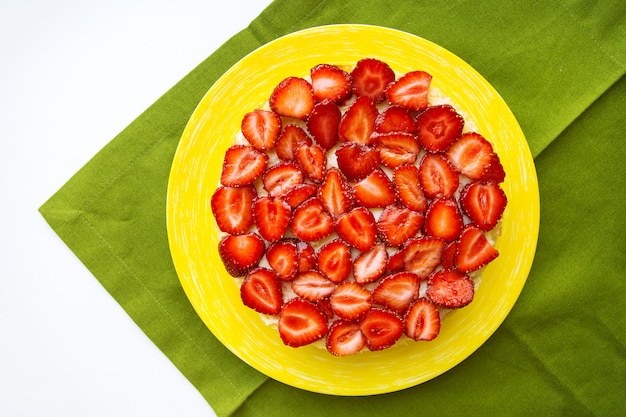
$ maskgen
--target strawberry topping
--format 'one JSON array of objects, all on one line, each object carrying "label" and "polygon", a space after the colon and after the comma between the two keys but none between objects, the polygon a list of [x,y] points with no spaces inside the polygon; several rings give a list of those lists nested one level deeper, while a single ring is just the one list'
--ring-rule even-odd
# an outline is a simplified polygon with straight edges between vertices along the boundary
[{"label": "strawberry topping", "polygon": [[501,218],[507,203],[507,199],[505,194],[498,184],[494,183],[486,183],[474,182],[469,184],[463,189],[460,200],[463,210],[477,227],[482,230],[487,231],[493,229]]},{"label": "strawberry topping", "polygon": [[362,206],[372,208],[377,207],[382,208],[394,203],[396,198],[392,182],[381,169],[375,169],[367,176],[354,185],[354,196],[356,201]]},{"label": "strawberry topping", "polygon": [[411,210],[405,207],[398,205],[388,205],[381,214],[377,222],[377,228],[380,238],[388,245],[394,247],[398,247],[402,245],[410,238],[414,237],[421,228],[424,221],[424,216],[420,213]]},{"label": "strawberry topping", "polygon": [[499,253],[489,242],[483,232],[474,225],[467,225],[459,238],[455,260],[455,264],[457,269],[462,272],[470,272],[478,269],[486,265],[498,257]]},{"label": "strawberry topping", "polygon": [[443,250],[445,246],[445,242],[441,239],[433,237],[417,237],[408,241],[406,245],[401,251],[404,262],[404,269],[417,275],[422,279],[426,278],[440,263]]},{"label": "strawberry topping", "polygon": [[323,149],[327,150],[333,147],[339,141],[338,133],[339,125],[341,118],[341,112],[337,105],[330,101],[325,100],[316,104],[308,118],[306,124],[309,132],[315,140]]},{"label": "strawberry topping", "polygon": [[439,199],[432,202],[425,216],[424,231],[427,235],[440,238],[447,242],[455,240],[460,234],[463,227],[463,219],[455,200],[449,199]]},{"label": "strawberry topping", "polygon": [[267,154],[257,150],[253,146],[239,145],[234,145],[226,151],[224,159],[220,181],[222,185],[234,187],[249,185],[262,175],[267,166],[269,158]]},{"label": "strawberry topping", "polygon": [[446,157],[457,171],[471,179],[499,183],[503,181],[505,174],[499,158],[488,141],[478,133],[472,132],[463,134],[458,140],[451,145],[446,152]]},{"label": "strawberry topping", "polygon": [[252,204],[257,195],[255,188],[251,186],[237,187],[225,187],[221,186],[215,191],[211,199],[211,207],[218,226],[221,231],[231,234],[236,235],[244,233],[253,225]]},{"label": "strawberry topping", "polygon": [[441,307],[449,309],[456,309],[467,305],[473,300],[474,294],[474,282],[466,275],[456,270],[440,270],[430,276],[427,282],[427,287],[426,294],[432,302]]},{"label": "strawberry topping", "polygon": [[272,196],[280,197],[286,194],[296,186],[303,182],[304,176],[302,172],[295,163],[285,162],[273,166],[265,171],[265,172],[262,176],[263,188]]},{"label": "strawberry topping", "polygon": [[257,233],[250,233],[241,235],[228,235],[222,238],[218,246],[218,252],[227,271],[231,276],[236,277],[244,276],[252,269],[257,266],[263,255],[265,250],[265,245],[263,240]]},{"label": "strawberry topping", "polygon": [[417,136],[423,148],[434,153],[445,151],[451,144],[461,136],[464,125],[464,119],[449,105],[430,106],[416,117],[417,131]]},{"label": "strawberry topping", "polygon": [[310,69],[310,75],[314,98],[318,101],[328,100],[337,103],[341,102],[348,98],[352,93],[352,78],[350,74],[335,65],[324,64],[320,64]]},{"label": "strawberry topping", "polygon": [[395,74],[388,64],[379,60],[371,58],[366,58],[359,60],[351,73],[353,82],[352,89],[357,96],[364,96],[369,98],[375,103],[382,103],[385,99],[385,91],[388,85],[395,80]]},{"label": "strawberry topping", "polygon": [[352,142],[365,145],[372,144],[371,136],[374,131],[376,120],[378,116],[378,111],[373,101],[367,97],[363,96],[358,98],[346,111],[342,117],[339,126],[339,139],[344,142]]},{"label": "strawberry topping", "polygon": [[326,347],[329,352],[336,356],[344,356],[356,354],[366,346],[366,340],[360,329],[359,324],[351,321],[337,320],[331,326],[328,333],[326,341]]},{"label": "strawberry topping", "polygon": [[252,208],[254,221],[261,236],[265,239],[272,242],[281,239],[284,235],[290,222],[292,211],[291,206],[280,198],[268,196],[258,197],[254,202]]},{"label": "strawberry topping", "polygon": [[280,280],[274,271],[266,268],[256,268],[247,274],[240,288],[241,299],[245,305],[261,313],[271,315],[278,314],[282,308],[283,302],[282,285]]},{"label": "strawberry topping", "polygon": [[352,271],[352,261],[350,248],[346,243],[339,239],[335,239],[327,243],[319,249],[318,256],[318,268],[327,278],[336,283],[339,283],[348,278]]},{"label": "strawberry topping", "polygon": [[300,347],[321,339],[328,333],[328,323],[325,315],[317,309],[313,303],[299,298],[295,298],[284,304],[278,323],[278,328],[279,334],[284,344],[291,347]]},{"label": "strawberry topping", "polygon": [[373,247],[376,242],[377,231],[375,218],[371,211],[364,207],[358,207],[338,217],[335,227],[337,234],[346,242],[352,246],[362,251],[367,251]]},{"label": "strawberry topping", "polygon": [[337,285],[330,299],[332,309],[337,316],[346,320],[355,320],[364,315],[371,307],[371,293],[367,289],[352,281],[346,281]]},{"label": "strawberry topping", "polygon": [[361,285],[373,282],[379,279],[383,275],[386,270],[388,255],[384,243],[380,243],[375,245],[372,249],[366,252],[363,252],[356,257],[353,264],[353,272],[355,281]]},{"label": "strawberry topping", "polygon": [[340,145],[335,152],[338,167],[349,181],[357,181],[365,177],[378,167],[379,161],[379,153],[376,148],[349,142]]},{"label": "strawberry topping", "polygon": [[354,195],[353,190],[343,174],[335,168],[330,168],[327,172],[326,177],[318,190],[318,196],[321,201],[325,211],[329,213],[332,217],[337,217],[351,209],[354,203]]},{"label": "strawberry topping", "polygon": [[268,150],[273,148],[281,131],[282,123],[281,118],[274,112],[263,110],[256,110],[246,114],[242,121],[241,131],[250,144],[259,150],[263,151]]},{"label": "strawberry topping", "polygon": [[422,71],[414,71],[405,74],[397,80],[389,85],[386,92],[389,103],[399,105],[410,110],[419,111],[425,109],[428,105],[428,93],[432,77],[430,74]]},{"label": "strawberry topping", "polygon": [[279,158],[285,161],[291,161],[295,159],[295,151],[298,146],[303,145],[312,145],[312,140],[304,129],[294,124],[288,124],[283,129],[277,140],[275,147],[276,153]]},{"label": "strawberry topping", "polygon": [[371,309],[365,316],[360,323],[360,327],[361,331],[365,337],[367,347],[373,351],[382,350],[390,347],[395,344],[402,335],[404,331],[404,325],[401,319],[395,314],[389,311],[380,309]]},{"label": "strawberry topping", "polygon": [[314,105],[313,90],[309,82],[301,78],[295,77],[288,77],[279,83],[272,93],[269,99],[270,108],[276,113],[282,116],[290,117],[298,119],[306,119],[313,109]]},{"label": "strawberry topping", "polygon": [[391,169],[395,168],[402,165],[407,165],[414,164],[420,151],[420,147],[416,137],[412,134],[401,132],[393,132],[391,133],[376,133],[372,136],[379,152],[381,163]]},{"label": "strawberry topping", "polygon": [[398,167],[394,170],[393,179],[398,199],[403,205],[411,210],[418,212],[423,212],[427,210],[428,206],[428,202],[420,185],[418,168],[414,165],[407,165]]},{"label": "strawberry topping", "polygon": [[335,283],[316,270],[310,270],[300,274],[291,282],[291,286],[295,293],[304,299],[315,302],[328,297],[332,294],[335,288]]},{"label": "strawberry topping", "polygon": [[314,184],[302,183],[303,184],[298,184],[288,190],[281,198],[288,203],[293,209],[298,206],[303,202],[315,195],[318,189]]},{"label": "strawberry topping", "polygon": [[320,146],[316,145],[306,146],[308,145],[301,145],[296,149],[295,158],[298,165],[302,170],[305,176],[312,181],[317,183],[322,181],[325,175],[326,167],[326,156],[324,151]]},{"label": "strawberry topping", "polygon": [[438,307],[426,298],[419,298],[410,306],[404,317],[405,327],[405,333],[408,337],[417,341],[428,341],[432,340],[438,336],[440,329],[440,317]]},{"label": "strawberry topping", "polygon": [[298,238],[304,241],[317,241],[330,235],[334,229],[333,219],[329,214],[324,211],[322,203],[318,198],[313,197],[300,205],[294,210],[291,222],[291,230]]},{"label": "strawberry topping", "polygon": [[385,277],[374,290],[372,294],[372,299],[374,303],[385,307],[399,314],[403,314],[407,310],[409,306],[419,295],[420,283],[420,277],[410,272],[401,272]]},{"label": "strawberry topping", "polygon": [[268,248],[266,254],[266,259],[273,270],[277,273],[279,278],[284,281],[290,281],[295,278],[299,271],[299,258],[298,249],[295,241],[289,239],[285,239],[272,244]]},{"label": "strawberry topping", "polygon": [[417,126],[409,109],[396,105],[391,105],[380,113],[376,120],[375,127],[375,131],[381,133],[402,132],[415,134],[417,131]]}]

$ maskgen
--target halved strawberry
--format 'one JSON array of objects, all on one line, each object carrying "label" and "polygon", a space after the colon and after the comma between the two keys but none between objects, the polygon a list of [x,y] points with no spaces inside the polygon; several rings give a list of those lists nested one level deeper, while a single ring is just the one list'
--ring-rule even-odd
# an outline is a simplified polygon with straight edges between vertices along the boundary
[{"label": "halved strawberry", "polygon": [[316,268],[317,262],[317,255],[315,251],[311,245],[306,242],[297,239],[297,244],[299,260],[299,272],[305,272],[310,270]]},{"label": "halved strawberry", "polygon": [[244,136],[252,146],[259,150],[263,151],[268,150],[273,148],[281,131],[282,121],[279,115],[271,111],[257,109],[251,112],[245,114],[242,121],[241,130]]},{"label": "halved strawberry", "polygon": [[405,270],[404,259],[404,254],[402,250],[398,250],[389,257],[387,265],[387,272],[391,274],[401,272]]},{"label": "halved strawberry", "polygon": [[323,245],[318,252],[318,261],[317,266],[319,271],[321,272],[332,281],[336,283],[342,282],[349,277],[352,271],[352,261],[350,248],[346,243],[339,239],[335,239]]},{"label": "halved strawberry", "polygon": [[335,103],[325,100],[316,104],[308,118],[306,124],[309,132],[315,140],[323,149],[327,150],[333,147],[338,141],[338,130],[341,117],[341,112]]},{"label": "halved strawberry", "polygon": [[336,356],[344,356],[356,354],[366,346],[366,340],[361,331],[358,323],[350,321],[336,320],[330,327],[326,341],[326,347],[329,352]]},{"label": "halved strawberry", "polygon": [[381,208],[394,203],[396,198],[392,182],[381,169],[374,169],[370,174],[358,182],[353,186],[355,199],[361,206],[372,208],[377,207]]},{"label": "halved strawberry", "polygon": [[372,100],[367,97],[363,96],[354,101],[342,116],[339,126],[339,139],[344,142],[352,142],[365,145],[371,144],[371,136],[374,131],[376,119],[378,115],[378,111]]},{"label": "halved strawberry", "polygon": [[251,146],[243,145],[234,145],[227,149],[224,158],[220,181],[222,185],[234,187],[249,185],[262,175],[267,166],[269,158],[267,154],[258,150]]},{"label": "halved strawberry", "polygon": [[324,151],[320,146],[316,145],[306,146],[308,145],[301,145],[296,149],[295,160],[307,178],[314,182],[321,182],[325,176],[327,159]]},{"label": "halved strawberry", "polygon": [[322,203],[318,198],[313,197],[304,202],[295,209],[292,216],[291,225],[292,232],[300,239],[306,241],[317,241],[330,235],[334,229],[333,219],[329,214],[324,211]]},{"label": "halved strawberry", "polygon": [[429,274],[433,272],[440,263],[443,250],[445,246],[445,242],[441,239],[433,237],[418,237],[410,239],[401,251],[406,271],[411,272],[417,275],[424,280]]},{"label": "halved strawberry", "polygon": [[443,155],[428,153],[421,159],[419,170],[419,181],[426,197],[433,199],[436,198],[452,198],[454,194],[459,186],[459,176],[458,174]]},{"label": "halved strawberry", "polygon": [[428,202],[420,185],[419,178],[419,171],[416,165],[404,165],[395,169],[393,175],[393,181],[398,199],[403,205],[411,210],[418,212],[423,212],[427,210],[428,206]]},{"label": "halved strawberry", "polygon": [[299,298],[294,298],[286,303],[283,307],[278,323],[278,329],[281,339],[285,345],[292,347],[300,347],[321,339],[328,333],[328,323],[325,315],[319,311],[313,303]]},{"label": "halved strawberry", "polygon": [[253,225],[252,209],[252,204],[257,195],[256,190],[253,186],[233,187],[228,187],[220,186],[213,194],[211,200],[211,208],[217,224],[220,230],[226,233],[236,235],[244,233]]},{"label": "halved strawberry", "polygon": [[410,133],[400,132],[392,132],[390,133],[374,133],[372,137],[376,147],[379,150],[380,160],[382,164],[392,169],[402,165],[414,164],[420,151],[420,147],[416,137]]},{"label": "halved strawberry", "polygon": [[432,77],[430,74],[422,71],[413,71],[405,74],[388,86],[386,92],[389,103],[399,105],[410,110],[419,111],[425,109],[428,105],[428,93]]},{"label": "halved strawberry", "polygon": [[357,207],[348,212],[343,214],[337,218],[335,226],[336,232],[345,242],[361,251],[367,251],[373,247],[376,242],[377,231],[375,218],[371,211],[364,207]]},{"label": "halved strawberry", "polygon": [[379,278],[385,273],[387,265],[388,255],[385,244],[380,243],[375,245],[369,251],[360,253],[355,259],[353,265],[353,272],[355,281],[361,285],[376,281]]},{"label": "halved strawberry", "polygon": [[405,333],[408,337],[417,341],[429,341],[435,339],[438,335],[440,331],[440,317],[438,307],[426,298],[419,298],[410,306],[404,317],[405,329]]},{"label": "halved strawberry", "polygon": [[291,286],[294,292],[301,297],[312,302],[316,302],[322,299],[329,297],[335,289],[336,284],[317,270],[309,270],[309,271],[301,273],[291,282]]},{"label": "halved strawberry", "polygon": [[292,212],[291,206],[278,197],[266,196],[256,198],[252,206],[254,222],[257,227],[259,232],[262,237],[269,241],[277,241],[283,237],[289,225]]},{"label": "halved strawberry", "polygon": [[397,342],[404,332],[404,326],[402,320],[395,314],[389,311],[375,308],[372,308],[365,316],[360,323],[360,329],[365,337],[367,347],[373,351],[382,350],[390,347]]},{"label": "halved strawberry", "polygon": [[337,316],[346,320],[355,320],[364,315],[371,307],[371,293],[367,289],[352,281],[345,281],[337,285],[330,299],[332,309]]},{"label": "halved strawberry", "polygon": [[282,160],[287,161],[291,161],[295,159],[295,151],[298,146],[303,145],[311,145],[313,142],[304,129],[297,125],[293,124],[287,124],[283,129],[276,142],[275,148],[277,156]]},{"label": "halved strawberry", "polygon": [[333,319],[334,317],[334,313],[331,306],[330,302],[330,298],[325,298],[315,303],[315,305],[320,312],[329,320]]},{"label": "halved strawberry", "polygon": [[507,204],[507,199],[505,194],[498,184],[494,183],[490,183],[472,182],[465,187],[461,193],[460,203],[463,210],[477,227],[482,230],[487,231],[494,228],[500,219]]},{"label": "halved strawberry", "polygon": [[411,210],[405,207],[398,205],[389,205],[383,211],[377,221],[377,227],[378,233],[382,240],[388,245],[394,247],[398,247],[402,245],[410,238],[414,237],[421,228],[424,221],[424,216],[420,213]]},{"label": "halved strawberry", "polygon": [[381,305],[399,314],[403,314],[414,300],[419,296],[420,282],[420,278],[415,274],[408,272],[400,272],[388,276],[381,280],[381,281],[372,293],[372,297],[373,303]]},{"label": "halved strawberry", "polygon": [[295,163],[289,162],[283,162],[268,168],[262,176],[263,188],[272,196],[280,197],[286,194],[296,186],[302,183],[304,179],[304,175]]},{"label": "halved strawberry", "polygon": [[459,115],[451,105],[444,104],[428,107],[416,117],[417,131],[417,136],[423,148],[430,152],[436,153],[443,152],[455,141],[461,136],[464,125],[464,121],[461,115]]},{"label": "halved strawberry", "polygon": [[503,181],[505,176],[504,170],[501,164],[498,156],[493,150],[492,146],[484,137],[479,134],[474,132],[464,134],[455,142],[450,146],[446,152],[446,157],[457,171],[462,174],[473,180],[481,180],[487,182],[499,183]]},{"label": "halved strawberry", "polygon": [[440,270],[429,277],[427,284],[426,295],[432,302],[441,307],[449,309],[454,309],[466,306],[474,299],[474,283],[472,279],[463,273],[456,270]]},{"label": "halved strawberry", "polygon": [[417,132],[417,126],[409,110],[403,107],[396,105],[391,105],[380,113],[376,120],[375,127],[375,132],[385,133],[396,132],[404,132],[414,134]]},{"label": "halved strawberry", "polygon": [[425,234],[443,239],[444,241],[449,242],[456,240],[463,228],[463,219],[455,199],[437,199],[432,202],[425,216],[424,227]]},{"label": "halved strawberry", "polygon": [[318,197],[322,202],[324,208],[332,217],[337,217],[351,209],[354,203],[354,195],[353,190],[343,174],[337,168],[330,168],[327,172],[324,180],[319,188],[317,193]]},{"label": "halved strawberry", "polygon": [[260,313],[272,315],[278,314],[281,310],[283,304],[282,287],[281,281],[273,270],[265,268],[256,268],[248,273],[242,283],[240,290],[241,299],[245,305]]},{"label": "halved strawberry", "polygon": [[288,203],[293,209],[311,197],[314,196],[317,191],[317,187],[313,184],[305,183],[296,185],[285,193],[281,198]]},{"label": "halved strawberry", "polygon": [[452,241],[446,245],[442,253],[441,262],[441,266],[445,269],[454,269],[455,267],[454,259],[456,254],[458,243],[457,241]]},{"label": "halved strawberry", "polygon": [[265,251],[265,245],[263,240],[257,233],[248,233],[241,235],[228,235],[222,238],[218,246],[218,252],[227,271],[232,277],[240,277],[245,275],[252,269],[257,266]]},{"label": "halved strawberry", "polygon": [[335,152],[338,167],[349,181],[357,181],[365,177],[373,171],[379,165],[379,153],[377,149],[373,147],[347,142],[339,146]]},{"label": "halved strawberry", "polygon": [[313,91],[311,84],[307,81],[301,78],[295,77],[287,77],[276,86],[269,99],[270,108],[279,115],[304,120],[310,114],[313,109],[314,104]]},{"label": "halved strawberry", "polygon": [[291,239],[285,239],[274,243],[268,247],[266,254],[266,258],[270,266],[277,274],[280,279],[284,281],[290,281],[295,278],[299,271],[299,258],[298,249],[295,240]]},{"label": "halved strawberry", "polygon": [[385,99],[385,91],[388,85],[395,80],[395,74],[388,64],[382,61],[372,58],[365,58],[358,61],[356,65],[351,72],[353,82],[351,87],[355,95],[369,97],[375,103],[382,103]]},{"label": "halved strawberry", "polygon": [[318,64],[310,70],[310,75],[314,98],[318,101],[328,100],[337,103],[341,102],[348,98],[352,93],[352,78],[350,74],[335,65],[325,64]]},{"label": "halved strawberry", "polygon": [[455,265],[458,270],[465,273],[476,270],[486,265],[498,257],[499,253],[490,243],[482,231],[475,226],[470,224],[464,229],[459,238],[457,250],[455,257]]}]

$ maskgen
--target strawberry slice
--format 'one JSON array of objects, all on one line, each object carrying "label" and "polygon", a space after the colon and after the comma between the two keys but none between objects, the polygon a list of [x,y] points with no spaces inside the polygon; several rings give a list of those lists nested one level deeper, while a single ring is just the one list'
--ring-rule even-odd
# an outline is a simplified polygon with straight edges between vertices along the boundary
[{"label": "strawberry slice", "polygon": [[382,164],[392,169],[402,165],[414,164],[420,151],[420,147],[416,137],[410,133],[400,132],[392,132],[390,133],[375,133],[372,135],[376,148],[379,150],[380,160]]},{"label": "strawberry slice", "polygon": [[265,171],[265,172],[262,176],[263,188],[272,196],[280,197],[284,195],[296,186],[302,183],[304,179],[304,175],[297,165],[291,162],[284,162],[273,166]]},{"label": "strawberry slice", "polygon": [[257,233],[249,233],[241,235],[228,235],[222,238],[218,246],[218,252],[227,271],[231,276],[236,277],[244,276],[252,269],[257,266],[265,251],[265,245],[263,240]]},{"label": "strawberry slice", "polygon": [[443,152],[455,141],[461,136],[464,126],[464,121],[461,115],[458,114],[452,106],[446,104],[428,107],[416,117],[417,131],[417,136],[422,147],[432,153]]},{"label": "strawberry slice", "polygon": [[260,313],[271,315],[279,314],[283,305],[282,286],[281,281],[273,270],[265,268],[256,268],[248,273],[242,283],[240,290],[241,299],[246,306]]},{"label": "strawberry slice", "polygon": [[507,199],[505,194],[498,184],[494,183],[486,183],[474,182],[467,185],[461,193],[460,203],[463,210],[477,227],[482,230],[487,231],[493,229],[501,218],[507,203]]},{"label": "strawberry slice", "polygon": [[339,283],[348,278],[352,271],[352,261],[350,248],[346,243],[339,239],[335,239],[323,245],[318,252],[318,260],[317,267],[327,278],[336,283]]},{"label": "strawberry slice", "polygon": [[373,303],[383,306],[399,314],[404,314],[408,307],[419,295],[420,283],[420,277],[414,274],[407,272],[401,272],[384,277],[372,293],[372,297]]},{"label": "strawberry slice", "polygon": [[433,303],[441,307],[449,309],[454,309],[466,306],[474,299],[474,283],[472,279],[463,273],[456,270],[440,270],[429,277],[427,284],[426,295]]},{"label": "strawberry slice", "polygon": [[366,345],[366,340],[361,331],[359,324],[350,321],[336,320],[330,327],[326,341],[326,348],[333,355],[342,357],[355,354],[362,350]]},{"label": "strawberry slice", "polygon": [[387,272],[391,274],[401,272],[405,270],[404,259],[404,253],[402,250],[398,250],[398,251],[394,253],[389,257],[387,265]]},{"label": "strawberry slice", "polygon": [[371,293],[367,289],[352,281],[345,281],[337,285],[330,299],[332,310],[337,316],[345,320],[355,320],[364,315],[371,307]]},{"label": "strawberry slice", "polygon": [[269,99],[269,103],[271,110],[280,115],[304,120],[312,112],[314,105],[313,90],[311,84],[307,81],[301,78],[295,77],[288,77],[280,82],[273,91]]},{"label": "strawberry slice", "polygon": [[382,350],[390,347],[396,343],[404,332],[404,325],[401,319],[395,314],[389,311],[380,309],[370,309],[360,323],[360,329],[366,340],[366,344],[369,349],[373,351]]},{"label": "strawberry slice", "polygon": [[254,222],[257,227],[259,232],[262,237],[269,241],[277,241],[283,237],[289,225],[292,212],[291,206],[278,197],[266,196],[256,198],[252,207]]},{"label": "strawberry slice", "polygon": [[291,230],[298,238],[304,241],[317,241],[330,235],[334,229],[333,219],[329,214],[324,211],[321,200],[314,196],[300,205],[294,210],[291,222]]},{"label": "strawberry slice", "polygon": [[379,153],[376,148],[349,142],[339,145],[335,152],[338,167],[349,181],[357,181],[365,177],[373,171],[379,165]]},{"label": "strawberry slice", "polygon": [[236,235],[245,233],[253,224],[252,209],[252,204],[257,195],[256,190],[253,186],[233,187],[226,187],[222,186],[217,189],[212,196],[211,201],[211,208],[219,229],[226,233]]},{"label": "strawberry slice", "polygon": [[353,188],[355,200],[362,206],[371,208],[378,207],[384,207],[394,203],[396,198],[392,182],[381,169],[374,169],[369,175],[355,184]]},{"label": "strawberry slice", "polygon": [[316,194],[318,188],[313,184],[305,183],[296,185],[287,191],[281,198],[288,203],[292,208],[295,208],[308,199]]},{"label": "strawberry slice", "polygon": [[367,251],[371,249],[376,242],[377,231],[375,218],[371,211],[364,207],[357,207],[348,212],[343,214],[337,218],[335,226],[336,232],[345,242],[361,251]]},{"label": "strawberry slice", "polygon": [[398,205],[389,205],[383,211],[377,221],[377,228],[380,238],[388,245],[394,247],[398,247],[402,245],[410,238],[414,237],[421,228],[424,221],[424,216],[420,213],[411,210],[405,207]]},{"label": "strawberry slice", "polygon": [[442,252],[441,265],[444,269],[454,269],[455,267],[454,259],[456,254],[458,243],[457,241],[453,241],[448,243]]},{"label": "strawberry slice", "polygon": [[317,255],[313,247],[306,242],[302,241],[297,241],[298,254],[299,258],[299,272],[305,272],[310,270],[316,268],[317,262]]},{"label": "strawberry slice", "polygon": [[424,156],[420,164],[419,171],[419,181],[426,197],[433,199],[436,198],[452,198],[454,194],[459,186],[459,176],[458,174],[443,155],[429,153]]},{"label": "strawberry slice", "polygon": [[355,281],[361,285],[376,281],[379,278],[385,273],[387,264],[388,256],[385,245],[383,243],[379,243],[367,252],[363,252],[356,257],[353,266],[353,272]]},{"label": "strawberry slice", "polygon": [[422,71],[413,71],[405,74],[397,80],[390,84],[387,88],[386,92],[389,103],[399,105],[410,110],[419,111],[425,109],[428,105],[428,93],[432,77],[430,74]]},{"label": "strawberry slice", "polygon": [[492,146],[484,137],[479,134],[474,132],[464,134],[455,142],[450,146],[446,152],[446,157],[457,171],[462,174],[473,180],[480,180],[488,182],[500,183],[504,180],[505,174],[503,168],[497,155],[493,150]]},{"label": "strawberry slice", "polygon": [[444,241],[449,242],[457,239],[461,232],[463,227],[463,219],[455,199],[438,199],[432,202],[425,216],[424,229],[425,234],[443,239]]},{"label": "strawberry slice", "polygon": [[287,124],[283,129],[278,138],[275,147],[277,155],[282,161],[291,161],[295,159],[295,149],[301,145],[312,145],[312,140],[308,135],[304,129],[297,125],[293,124]]},{"label": "strawberry slice", "polygon": [[420,185],[419,178],[419,169],[414,165],[404,165],[395,169],[393,175],[393,181],[398,199],[403,205],[411,210],[418,212],[423,212],[427,210],[428,206],[428,202]]},{"label": "strawberry slice", "polygon": [[273,148],[281,132],[282,122],[279,115],[271,111],[257,109],[251,112],[245,114],[242,121],[241,130],[244,136],[252,146],[261,151],[269,150]]},{"label": "strawberry slice", "polygon": [[438,307],[426,298],[419,298],[410,306],[404,317],[405,327],[405,333],[408,337],[417,341],[429,341],[434,339],[438,336],[440,329],[440,317]]},{"label": "strawberry slice", "polygon": [[333,319],[334,317],[335,316],[330,303],[330,298],[325,298],[315,303],[315,305],[320,312],[329,320]]},{"label": "strawberry slice", "polygon": [[483,232],[475,226],[470,224],[464,228],[459,238],[457,250],[455,257],[455,265],[458,270],[464,273],[476,270],[486,265],[498,257],[499,253],[489,242]]},{"label": "strawberry slice", "polygon": [[366,96],[358,97],[342,116],[339,126],[339,139],[344,142],[352,142],[365,145],[372,144],[371,136],[374,131],[376,120],[378,116],[378,110],[372,100]]},{"label": "strawberry slice", "polygon": [[220,181],[222,185],[234,187],[249,185],[262,175],[267,166],[269,158],[266,153],[256,150],[254,147],[245,145],[234,145],[226,150],[221,175]]},{"label": "strawberry slice", "polygon": [[296,149],[295,158],[296,162],[303,172],[306,178],[307,178],[314,182],[321,182],[324,178],[326,170],[326,165],[327,159],[324,151],[320,146],[316,145],[306,146],[308,145],[301,145]]},{"label": "strawberry slice", "polygon": [[388,64],[379,60],[371,58],[365,58],[358,61],[356,65],[351,72],[353,82],[352,87],[353,93],[359,96],[364,96],[369,98],[375,103],[382,103],[385,99],[385,91],[388,85],[395,80],[395,74]]},{"label": "strawberry slice", "polygon": [[280,279],[284,281],[291,281],[295,278],[299,271],[299,258],[298,249],[294,239],[285,239],[274,243],[270,246],[268,248],[266,252],[266,258],[270,266],[277,274]]},{"label": "strawberry slice", "polygon": [[406,271],[411,272],[417,275],[424,280],[429,274],[433,272],[440,263],[443,250],[445,246],[445,242],[441,239],[433,237],[416,237],[408,241],[406,245],[401,251]]},{"label": "strawberry slice", "polygon": [[348,98],[352,93],[352,78],[350,74],[335,65],[325,64],[318,64],[310,70],[310,75],[314,98],[318,101],[328,100],[332,102],[339,103]]},{"label": "strawberry slice", "polygon": [[310,270],[300,274],[291,282],[291,287],[296,294],[305,299],[310,301],[315,302],[328,297],[332,294],[335,288],[336,284],[318,271],[314,270]]},{"label": "strawberry slice", "polygon": [[339,125],[341,118],[341,112],[335,103],[325,100],[316,104],[308,118],[306,124],[309,132],[320,146],[325,150],[332,148],[339,141],[338,133]]},{"label": "strawberry slice", "polygon": [[376,120],[375,127],[375,132],[383,133],[400,132],[415,134],[417,131],[417,126],[409,110],[403,107],[396,105],[391,105],[380,113]]},{"label": "strawberry slice", "polygon": [[327,172],[325,178],[317,192],[317,196],[321,201],[325,211],[335,218],[351,209],[354,203],[354,195],[353,190],[343,174],[337,168],[330,168]]},{"label": "strawberry slice", "polygon": [[321,339],[328,333],[328,323],[325,315],[317,309],[313,303],[299,298],[294,298],[286,303],[283,307],[278,323],[278,329],[281,339],[285,345],[292,347],[300,347]]}]

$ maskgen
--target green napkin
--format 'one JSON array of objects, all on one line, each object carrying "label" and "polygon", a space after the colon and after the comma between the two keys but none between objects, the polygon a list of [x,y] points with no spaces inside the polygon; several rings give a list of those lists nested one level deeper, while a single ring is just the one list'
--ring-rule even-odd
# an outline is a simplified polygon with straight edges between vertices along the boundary
[{"label": "green napkin", "polygon": [[[497,0],[475,2],[326,0],[317,2],[276,0],[244,30],[232,38],[129,125],[39,209],[50,225],[140,327],[207,399],[218,416],[291,416],[296,409],[299,416],[499,415],[617,415],[626,410],[626,323],[623,300],[626,293],[625,197],[626,67],[626,3],[619,1],[502,2]],[[169,254],[165,221],[165,201],[169,168],[183,128],[199,100],[218,77],[242,56],[276,37],[308,27],[336,23],[363,23],[392,27],[422,36],[452,51],[477,69],[503,96],[520,122],[535,158],[541,193],[541,227],[536,258],[526,285],[514,309],[496,333],[473,355],[451,370],[429,382],[395,393],[366,397],[336,397],[307,392],[278,383],[253,370],[224,348],[197,317],[179,285]]]}]

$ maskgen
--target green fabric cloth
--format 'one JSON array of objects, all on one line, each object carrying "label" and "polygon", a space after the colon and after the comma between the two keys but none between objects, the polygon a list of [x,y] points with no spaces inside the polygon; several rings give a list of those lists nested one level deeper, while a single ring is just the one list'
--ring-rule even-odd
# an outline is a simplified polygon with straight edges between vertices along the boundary
[{"label": "green fabric cloth", "polygon": [[[296,409],[299,416],[364,416],[437,415],[526,416],[530,415],[615,416],[626,410],[626,318],[624,312],[626,289],[625,165],[626,149],[626,1],[503,2],[499,0],[465,1],[382,1],[342,0],[310,1],[275,0],[250,26],[230,39],[127,127],[39,209],[49,224],[155,344],[199,390],[219,416],[292,416]],[[169,170],[183,128],[199,100],[218,77],[245,54],[279,36],[308,27],[335,23],[365,23],[397,28],[431,40],[461,57],[487,78],[508,103],[524,131],[536,163],[541,196],[541,228],[535,261],[522,295],[504,323],[480,349],[456,367],[431,381],[396,393],[366,397],[340,397],[310,393],[273,381],[249,367],[224,348],[198,318],[180,287],[169,254],[165,223],[166,193]]]}]

